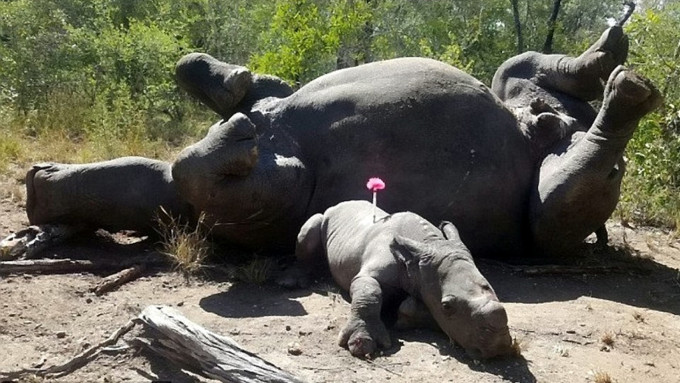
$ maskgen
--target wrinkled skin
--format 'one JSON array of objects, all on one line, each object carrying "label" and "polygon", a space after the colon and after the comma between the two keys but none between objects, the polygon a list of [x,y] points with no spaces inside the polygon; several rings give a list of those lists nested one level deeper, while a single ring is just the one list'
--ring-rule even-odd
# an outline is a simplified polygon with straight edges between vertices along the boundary
[{"label": "wrinkled skin", "polygon": [[415,213],[403,212],[390,215],[377,208],[374,219],[372,204],[365,201],[347,201],[330,208],[323,213],[314,215],[304,224],[297,237],[296,254],[299,263],[279,283],[291,287],[300,282],[299,277],[318,271],[320,262],[327,263],[336,282],[351,294],[351,314],[339,337],[339,345],[348,348],[352,355],[360,357],[373,354],[378,348],[390,348],[390,337],[380,316],[382,307],[408,294],[409,298],[424,303],[425,311],[431,314],[439,328],[477,360],[510,353],[512,343],[507,324],[507,314],[487,281],[476,268],[469,250],[462,242],[455,227],[446,222],[443,232]]},{"label": "wrinkled skin", "polygon": [[[111,163],[42,166],[29,172],[28,212],[32,224],[82,221],[93,227],[128,228],[129,210],[122,207],[136,194],[130,189],[140,187],[160,199],[134,201],[133,206],[142,205],[134,225],[162,206],[174,207],[173,212],[197,215],[203,210],[214,225],[213,235],[256,249],[293,249],[298,228],[310,217],[342,201],[368,198],[364,185],[368,177],[379,176],[387,182],[387,189],[380,193],[380,205],[386,212],[411,211],[433,222],[448,220],[455,224],[463,241],[475,256],[508,258],[533,254],[560,255],[582,242],[587,235],[602,227],[617,203],[623,168],[622,154],[641,117],[658,106],[662,97],[649,81],[621,67],[627,55],[628,42],[620,27],[612,27],[589,49],[577,58],[530,52],[511,58],[499,67],[490,89],[474,78],[444,63],[422,58],[406,58],[377,62],[333,72],[309,83],[295,92],[275,77],[252,75],[246,68],[228,65],[202,53],[183,57],[176,67],[179,84],[223,117],[201,141],[185,149],[172,164],[158,167],[156,161],[140,159],[118,159],[115,168],[129,170],[109,175],[118,181],[105,193],[100,193],[98,185]],[[106,218],[96,208],[101,205],[122,206],[116,211],[106,211]],[[587,101],[601,97],[603,106],[596,112]],[[141,172],[125,165],[145,163],[149,169]],[[55,204],[66,207],[54,213],[47,207]],[[52,193],[52,189],[69,189],[67,194]]]}]

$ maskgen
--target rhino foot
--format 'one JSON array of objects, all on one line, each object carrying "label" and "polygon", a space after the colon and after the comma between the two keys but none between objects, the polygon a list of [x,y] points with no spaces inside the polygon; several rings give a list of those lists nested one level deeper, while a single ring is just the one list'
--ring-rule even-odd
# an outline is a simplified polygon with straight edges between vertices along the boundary
[{"label": "rhino foot", "polygon": [[628,50],[628,39],[620,26],[613,26],[605,31],[601,36],[599,40],[590,47],[573,62],[573,67],[577,72],[577,74],[585,78],[599,79],[605,82],[612,71],[619,65],[623,64],[627,58]]},{"label": "rhino foot", "polygon": [[78,233],[81,229],[68,225],[41,225],[39,226],[31,226],[12,234],[0,241],[0,260],[27,259],[35,258],[39,253],[48,248],[64,241]]},{"label": "rhino foot", "polygon": [[577,58],[565,60],[566,66],[564,70],[567,74],[573,76],[579,84],[574,85],[573,92],[585,100],[592,100],[600,97],[605,87],[605,82],[616,67],[624,63],[627,57],[628,51],[628,39],[621,27],[615,26],[605,31],[597,42]]},{"label": "rhino foot", "polygon": [[353,356],[361,358],[370,358],[379,349],[387,349],[391,347],[391,340],[388,332],[384,324],[379,320],[368,322],[362,319],[354,317],[350,319],[347,324],[341,332],[339,338],[339,345],[348,349]]},{"label": "rhino foot", "polygon": [[642,117],[661,105],[662,97],[660,93],[649,80],[627,69],[622,66],[618,66],[611,74],[606,86],[601,114],[602,130],[616,130],[630,126],[632,122],[633,129]]}]

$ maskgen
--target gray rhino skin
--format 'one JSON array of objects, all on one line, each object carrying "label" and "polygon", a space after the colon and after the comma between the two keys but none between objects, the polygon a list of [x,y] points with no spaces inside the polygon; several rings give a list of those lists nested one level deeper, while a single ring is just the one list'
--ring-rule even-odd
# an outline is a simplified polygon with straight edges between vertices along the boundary
[{"label": "gray rhino skin", "polygon": [[362,357],[372,354],[379,348],[390,348],[390,337],[381,318],[382,305],[393,305],[407,293],[410,299],[402,306],[402,314],[413,317],[405,307],[413,304],[412,300],[424,303],[425,309],[417,311],[429,312],[442,330],[454,341],[463,347],[473,359],[487,358],[510,353],[512,341],[507,324],[507,314],[490,285],[477,269],[469,251],[460,239],[456,228],[447,222],[441,231],[423,218],[411,212],[402,212],[389,215],[381,209],[374,210],[372,205],[365,201],[350,201],[341,203],[313,216],[303,225],[297,238],[296,255],[304,273],[316,272],[321,260],[328,265],[335,281],[345,290],[349,291],[351,299],[351,312],[347,323],[340,333],[339,344],[348,348],[352,355]]},{"label": "gray rhino skin", "polygon": [[[627,55],[628,42],[620,27],[612,27],[588,50],[577,58],[528,52],[512,58],[499,67],[490,89],[474,78],[446,64],[425,58],[405,58],[376,62],[323,75],[295,92],[275,77],[252,75],[246,68],[225,64],[205,54],[188,54],[177,63],[177,82],[223,117],[201,141],[183,150],[172,165],[142,158],[126,158],[86,165],[42,164],[27,172],[27,211],[31,224],[60,223],[119,229],[150,227],[159,205],[178,214],[194,216],[204,211],[215,236],[255,249],[293,249],[298,229],[309,217],[345,200],[366,199],[368,193],[364,186],[369,177],[381,176],[388,186],[378,197],[385,212],[412,211],[433,222],[451,220],[459,230],[463,241],[475,256],[506,258],[536,254],[559,254],[581,243],[585,237],[603,225],[615,207],[624,170],[622,154],[641,117],[659,105],[662,97],[649,81],[621,67]],[[594,111],[587,101],[603,96],[600,112]]]}]

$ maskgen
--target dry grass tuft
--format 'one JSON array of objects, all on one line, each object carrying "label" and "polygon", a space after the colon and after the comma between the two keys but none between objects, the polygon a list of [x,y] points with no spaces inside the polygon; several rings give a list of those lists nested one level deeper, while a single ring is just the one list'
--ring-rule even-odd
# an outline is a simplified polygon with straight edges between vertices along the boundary
[{"label": "dry grass tuft", "polygon": [[593,382],[596,383],[613,383],[613,380],[609,374],[605,372],[599,371],[594,373],[593,378]]},{"label": "dry grass tuft", "polygon": [[607,346],[612,347],[614,344],[615,336],[613,333],[606,331],[602,336],[600,340],[601,340],[601,342]]},{"label": "dry grass tuft", "polygon": [[158,225],[158,232],[161,237],[162,252],[167,255],[172,262],[175,269],[181,272],[186,277],[196,274],[204,268],[205,261],[212,253],[212,246],[210,242],[207,238],[210,231],[204,224],[205,217],[202,213],[196,225],[190,225],[171,215],[167,211],[163,210],[160,217],[157,219]]},{"label": "dry grass tuft", "polygon": [[264,257],[256,255],[253,259],[246,264],[238,267],[238,271],[235,277],[242,282],[260,285],[264,284],[272,274],[272,271],[276,268],[276,264],[275,260],[269,257]]},{"label": "dry grass tuft", "polygon": [[527,349],[528,344],[524,338],[520,339],[513,337],[513,340],[511,346],[511,355],[515,357],[517,357],[521,356],[523,351]]}]

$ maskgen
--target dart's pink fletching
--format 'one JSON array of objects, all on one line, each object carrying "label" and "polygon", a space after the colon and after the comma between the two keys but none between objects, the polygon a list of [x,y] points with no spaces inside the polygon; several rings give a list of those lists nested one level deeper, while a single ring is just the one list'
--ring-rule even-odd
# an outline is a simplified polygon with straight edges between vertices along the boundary
[{"label": "dart's pink fletching", "polygon": [[379,178],[370,178],[367,183],[366,186],[368,189],[374,192],[381,190],[385,188],[385,183]]}]

